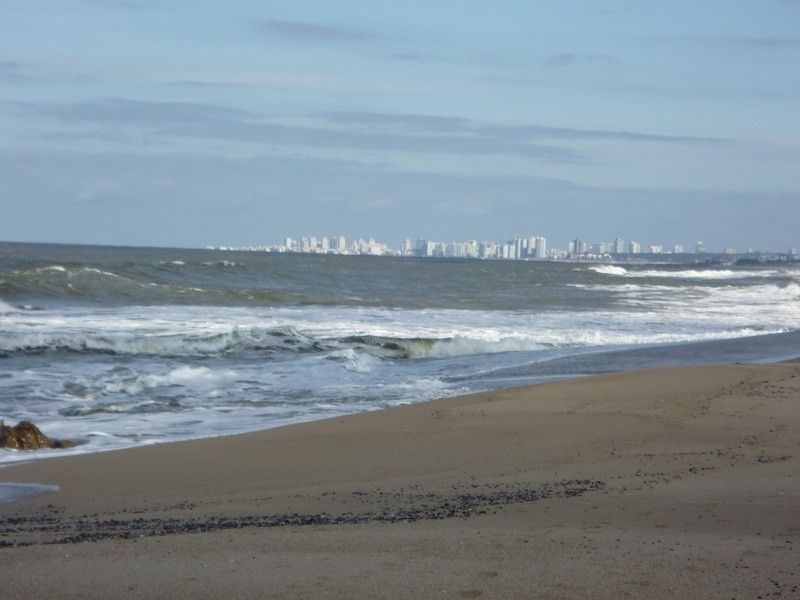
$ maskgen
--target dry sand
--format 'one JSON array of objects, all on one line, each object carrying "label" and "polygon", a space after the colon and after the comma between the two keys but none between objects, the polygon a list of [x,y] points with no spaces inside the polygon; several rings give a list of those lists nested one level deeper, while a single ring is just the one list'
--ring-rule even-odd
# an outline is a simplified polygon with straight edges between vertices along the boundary
[{"label": "dry sand", "polygon": [[58,485],[60,490],[0,506],[0,597],[46,598],[799,598],[800,584],[800,363],[662,369],[609,375],[466,396],[243,435],[32,462],[0,469],[0,481]]}]

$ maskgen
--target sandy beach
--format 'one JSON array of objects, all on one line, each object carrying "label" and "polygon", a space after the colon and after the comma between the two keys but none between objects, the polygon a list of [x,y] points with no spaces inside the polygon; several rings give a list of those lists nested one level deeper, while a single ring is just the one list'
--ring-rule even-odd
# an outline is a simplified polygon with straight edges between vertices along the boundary
[{"label": "sandy beach", "polygon": [[776,364],[685,367],[612,374],[465,396],[241,435],[17,464],[0,469],[0,481],[58,486],[59,490],[0,505],[0,566],[3,597],[50,598],[722,598],[800,598],[800,362]]}]

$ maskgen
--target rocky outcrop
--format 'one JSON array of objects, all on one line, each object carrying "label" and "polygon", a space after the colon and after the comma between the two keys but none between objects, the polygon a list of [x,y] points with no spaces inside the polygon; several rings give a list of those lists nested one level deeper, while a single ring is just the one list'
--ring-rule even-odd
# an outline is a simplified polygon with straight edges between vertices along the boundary
[{"label": "rocky outcrop", "polygon": [[23,421],[14,427],[8,427],[0,420],[0,448],[27,450],[47,448],[67,448],[75,446],[74,442],[67,440],[59,440],[53,439],[43,434],[38,427],[27,421]]}]

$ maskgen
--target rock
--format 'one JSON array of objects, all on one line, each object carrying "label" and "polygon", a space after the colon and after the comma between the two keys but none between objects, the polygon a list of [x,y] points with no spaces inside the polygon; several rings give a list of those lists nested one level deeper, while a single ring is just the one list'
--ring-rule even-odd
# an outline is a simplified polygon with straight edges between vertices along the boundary
[{"label": "rock", "polygon": [[73,442],[68,440],[57,440],[50,438],[42,433],[38,427],[27,421],[23,421],[14,427],[8,427],[0,420],[0,448],[5,448],[25,450],[29,450],[45,448],[69,448],[77,445]]}]

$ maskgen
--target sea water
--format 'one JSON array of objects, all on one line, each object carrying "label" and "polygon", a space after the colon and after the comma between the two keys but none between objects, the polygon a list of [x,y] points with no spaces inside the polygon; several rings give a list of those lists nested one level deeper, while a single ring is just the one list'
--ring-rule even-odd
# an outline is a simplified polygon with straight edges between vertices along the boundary
[{"label": "sea water", "polygon": [[[50,436],[78,441],[78,448],[36,454],[37,458],[241,432],[495,388],[608,371],[665,365],[778,360],[800,357],[800,270],[794,265],[648,264],[611,264],[279,254],[227,251],[0,244],[0,418],[8,424],[30,420]],[[2,450],[0,463],[32,458],[32,454]]]}]

